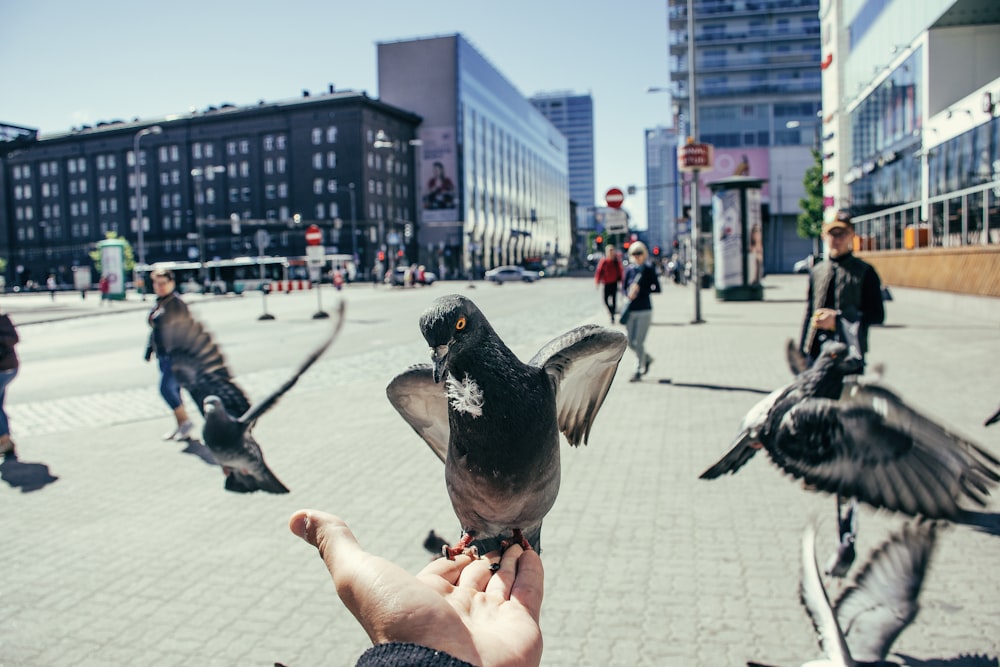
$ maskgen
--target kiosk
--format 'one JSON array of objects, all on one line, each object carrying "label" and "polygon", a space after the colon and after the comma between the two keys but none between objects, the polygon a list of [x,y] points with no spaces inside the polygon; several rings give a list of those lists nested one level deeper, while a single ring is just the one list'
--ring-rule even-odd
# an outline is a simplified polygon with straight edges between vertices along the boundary
[{"label": "kiosk", "polygon": [[747,177],[732,177],[707,183],[712,193],[714,276],[717,299],[736,301],[763,300],[763,226],[761,206],[761,187],[766,180]]}]

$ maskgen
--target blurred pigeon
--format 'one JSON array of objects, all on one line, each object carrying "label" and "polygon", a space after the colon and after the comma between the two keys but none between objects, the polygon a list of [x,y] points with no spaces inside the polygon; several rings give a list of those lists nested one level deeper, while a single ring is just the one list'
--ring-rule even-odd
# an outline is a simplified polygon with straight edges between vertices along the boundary
[{"label": "blurred pigeon", "polygon": [[799,347],[792,339],[788,339],[786,343],[786,359],[793,376],[798,375],[809,368],[808,359],[802,352]]},{"label": "blurred pigeon", "polygon": [[252,406],[245,393],[233,380],[221,351],[211,336],[198,321],[191,317],[177,318],[164,328],[163,339],[173,361],[173,371],[180,385],[190,393],[205,418],[202,437],[226,476],[225,488],[230,491],[244,493],[260,490],[276,493],[288,493],[287,489],[266,465],[259,445],[252,435],[252,429],[258,418],[277,403],[278,399],[296,383],[301,375],[320,357],[336,338],[343,324],[345,305],[341,301],[332,331],[283,384],[268,396]]},{"label": "blurred pigeon", "polygon": [[995,413],[984,422],[984,426],[989,426],[1000,421],[1000,408]]},{"label": "blurred pigeon", "polygon": [[885,388],[846,377],[860,370],[860,361],[843,343],[827,343],[814,365],[786,386],[771,393],[749,411],[729,453],[702,474],[701,479],[713,479],[741,468],[762,446],[776,465],[814,488],[863,501],[872,506],[930,518],[956,518],[962,511],[958,503],[962,498],[983,506],[990,490],[1000,479],[996,457],[911,408],[899,397]]},{"label": "blurred pigeon", "polygon": [[811,527],[806,530],[802,542],[803,569],[801,587],[802,600],[818,634],[820,645],[829,660],[807,663],[837,665],[879,664],[885,659],[893,642],[915,617],[919,609],[918,598],[935,543],[935,524],[926,520],[905,525],[874,552],[852,586],[844,590],[832,608],[821,578],[815,555],[815,530]]},{"label": "blurred pigeon", "polygon": [[559,431],[573,447],[587,442],[594,419],[606,397],[627,344],[624,334],[592,324],[579,327],[549,342],[525,365],[500,339],[476,304],[461,295],[451,295],[438,298],[420,318],[420,330],[430,347],[433,364],[416,365],[393,379],[386,389],[390,402],[445,463],[445,482],[463,533],[457,546],[444,550],[449,557],[465,552],[488,553],[511,542],[539,549],[541,521],[556,500],[560,481]]}]

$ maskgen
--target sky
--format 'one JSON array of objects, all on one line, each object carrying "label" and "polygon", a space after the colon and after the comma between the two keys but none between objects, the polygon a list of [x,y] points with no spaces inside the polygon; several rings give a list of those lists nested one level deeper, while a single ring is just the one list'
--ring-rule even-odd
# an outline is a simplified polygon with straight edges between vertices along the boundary
[{"label": "sky", "polygon": [[[0,15],[0,58],[5,74],[0,93],[0,122],[35,128],[43,135],[101,121],[151,119],[228,102],[239,106],[299,97],[304,89],[322,94],[330,85],[378,96],[376,46],[379,42],[460,33],[527,98],[539,92],[564,91],[592,94],[595,119],[596,204],[601,205],[608,188],[642,184],[645,180],[644,129],[670,124],[670,95],[646,92],[649,87],[669,85],[666,0],[626,0],[613,4],[604,0],[506,0],[500,3],[471,0],[317,0],[178,0],[158,4],[128,0],[4,0]],[[637,229],[645,228],[646,204],[643,189],[623,203]]]}]

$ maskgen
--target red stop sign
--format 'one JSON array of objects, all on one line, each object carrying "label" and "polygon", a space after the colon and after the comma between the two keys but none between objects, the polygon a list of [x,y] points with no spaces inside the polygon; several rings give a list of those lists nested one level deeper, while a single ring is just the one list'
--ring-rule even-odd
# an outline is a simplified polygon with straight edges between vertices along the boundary
[{"label": "red stop sign", "polygon": [[605,199],[608,206],[616,209],[621,207],[624,201],[624,194],[619,188],[611,188],[606,192]]},{"label": "red stop sign", "polygon": [[323,238],[322,231],[316,224],[311,224],[306,228],[305,235],[306,244],[312,246],[317,246],[322,244]]}]

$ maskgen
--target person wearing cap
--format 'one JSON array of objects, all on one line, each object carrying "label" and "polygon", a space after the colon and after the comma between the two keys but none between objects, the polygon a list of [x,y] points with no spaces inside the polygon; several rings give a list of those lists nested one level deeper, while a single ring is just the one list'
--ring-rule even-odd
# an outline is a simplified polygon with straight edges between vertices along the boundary
[{"label": "person wearing cap", "polygon": [[832,221],[824,223],[821,236],[829,249],[829,255],[825,260],[814,265],[810,273],[807,303],[799,349],[807,356],[810,365],[816,360],[824,341],[838,339],[838,318],[858,325],[859,352],[863,358],[868,348],[868,330],[870,326],[884,323],[885,314],[880,277],[871,265],[853,255],[854,227],[849,213],[841,209]]}]

